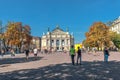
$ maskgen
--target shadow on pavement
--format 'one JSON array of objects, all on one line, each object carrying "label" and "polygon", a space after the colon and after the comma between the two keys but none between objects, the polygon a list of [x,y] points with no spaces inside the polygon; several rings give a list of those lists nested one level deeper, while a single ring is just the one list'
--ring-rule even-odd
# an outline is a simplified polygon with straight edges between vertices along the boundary
[{"label": "shadow on pavement", "polygon": [[0,61],[0,65],[7,64],[22,63],[28,62],[35,61],[42,59],[44,57],[29,57],[27,61],[26,57],[21,57],[23,58],[5,58],[1,60]]},{"label": "shadow on pavement", "polygon": [[3,73],[0,74],[0,80],[120,80],[120,75],[119,77],[120,71],[120,62],[112,61],[108,62],[110,63],[106,63],[99,61],[97,62],[83,62],[83,65],[73,66],[69,63],[65,63],[61,64],[51,65],[44,67],[36,69],[27,69],[16,71],[11,72]]}]

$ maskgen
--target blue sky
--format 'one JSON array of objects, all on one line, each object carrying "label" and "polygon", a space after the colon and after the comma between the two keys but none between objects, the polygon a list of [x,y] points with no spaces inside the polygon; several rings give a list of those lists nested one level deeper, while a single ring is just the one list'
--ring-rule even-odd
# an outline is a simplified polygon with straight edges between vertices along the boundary
[{"label": "blue sky", "polygon": [[89,29],[89,28],[93,23],[94,22],[101,21],[105,23],[109,21],[111,21],[120,16],[120,4],[119,6],[120,0],[0,0],[0,20],[2,21],[3,25],[7,24],[8,21],[21,22],[30,26],[31,26],[31,31],[33,36],[42,36],[42,35],[43,32],[47,32],[47,28],[50,27],[51,32],[58,24],[62,29],[66,30],[67,26],[69,28],[69,32],[72,33],[73,31],[75,39],[75,43],[82,42],[85,38],[85,31],[86,33]]}]

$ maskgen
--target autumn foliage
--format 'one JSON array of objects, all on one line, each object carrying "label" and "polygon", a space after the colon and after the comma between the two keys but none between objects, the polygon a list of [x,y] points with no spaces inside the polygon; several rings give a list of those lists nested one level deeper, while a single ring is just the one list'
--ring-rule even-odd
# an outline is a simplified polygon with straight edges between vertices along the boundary
[{"label": "autumn foliage", "polygon": [[9,22],[7,25],[7,29],[5,33],[4,34],[5,44],[10,47],[16,46],[17,47],[21,47],[23,43],[24,44],[30,44],[32,38],[30,34],[30,30],[31,30],[29,26],[27,25],[23,26],[21,22]]},{"label": "autumn foliage", "polygon": [[96,22],[90,27],[89,32],[86,32],[85,36],[86,34],[86,38],[85,43],[90,47],[94,47],[101,48],[99,47],[109,46],[110,39],[109,34],[109,27],[104,24],[105,23],[100,22]]}]

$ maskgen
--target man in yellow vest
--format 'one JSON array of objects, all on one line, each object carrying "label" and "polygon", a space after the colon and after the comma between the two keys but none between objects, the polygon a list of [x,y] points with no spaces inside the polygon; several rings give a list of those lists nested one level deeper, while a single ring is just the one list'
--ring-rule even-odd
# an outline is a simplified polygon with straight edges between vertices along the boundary
[{"label": "man in yellow vest", "polygon": [[70,49],[70,52],[72,63],[73,66],[75,63],[74,57],[75,55],[75,50],[73,44]]}]

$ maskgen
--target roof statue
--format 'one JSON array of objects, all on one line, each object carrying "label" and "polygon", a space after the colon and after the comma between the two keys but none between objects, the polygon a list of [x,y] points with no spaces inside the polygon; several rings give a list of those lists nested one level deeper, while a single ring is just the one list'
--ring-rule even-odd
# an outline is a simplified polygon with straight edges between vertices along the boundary
[{"label": "roof statue", "polygon": [[58,24],[55,29],[52,31],[59,30],[63,31]]},{"label": "roof statue", "polygon": [[49,33],[50,29],[48,26],[48,31]]}]

